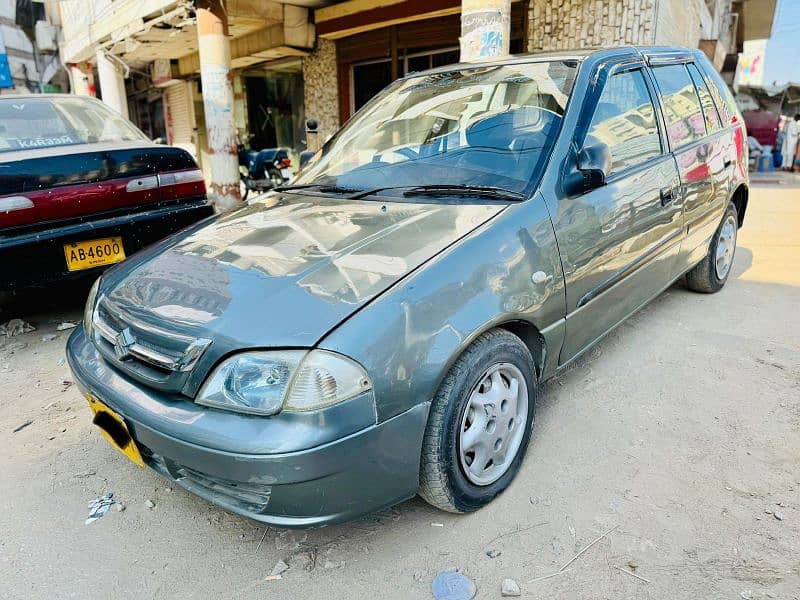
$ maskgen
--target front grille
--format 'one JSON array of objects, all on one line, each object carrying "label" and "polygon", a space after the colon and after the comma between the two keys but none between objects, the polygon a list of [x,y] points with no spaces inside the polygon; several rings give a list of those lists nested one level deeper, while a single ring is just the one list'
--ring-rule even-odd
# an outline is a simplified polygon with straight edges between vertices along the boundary
[{"label": "front grille", "polygon": [[106,359],[119,368],[148,383],[156,383],[177,392],[188,374],[210,344],[211,340],[183,335],[168,331],[135,318],[104,296],[97,303],[92,319],[95,344]]}]

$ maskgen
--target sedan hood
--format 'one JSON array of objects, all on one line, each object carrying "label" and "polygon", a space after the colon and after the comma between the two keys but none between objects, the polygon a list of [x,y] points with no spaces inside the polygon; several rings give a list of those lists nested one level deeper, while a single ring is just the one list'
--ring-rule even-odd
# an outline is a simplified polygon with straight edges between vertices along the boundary
[{"label": "sedan hood", "polygon": [[286,194],[272,196],[154,249],[148,258],[121,265],[108,279],[106,299],[140,321],[179,333],[213,339],[217,350],[250,347],[311,347],[333,328],[394,283],[501,211],[503,205],[355,201]]}]

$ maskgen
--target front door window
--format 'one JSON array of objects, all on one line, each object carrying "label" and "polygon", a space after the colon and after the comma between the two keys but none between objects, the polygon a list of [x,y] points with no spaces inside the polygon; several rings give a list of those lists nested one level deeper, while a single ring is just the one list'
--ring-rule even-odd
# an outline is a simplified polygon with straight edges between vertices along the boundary
[{"label": "front door window", "polygon": [[610,148],[613,162],[611,172],[616,173],[637,165],[661,154],[661,144],[655,114],[655,109],[642,72],[638,69],[614,74],[606,84],[599,100],[589,128],[586,145],[598,141],[604,143]]}]

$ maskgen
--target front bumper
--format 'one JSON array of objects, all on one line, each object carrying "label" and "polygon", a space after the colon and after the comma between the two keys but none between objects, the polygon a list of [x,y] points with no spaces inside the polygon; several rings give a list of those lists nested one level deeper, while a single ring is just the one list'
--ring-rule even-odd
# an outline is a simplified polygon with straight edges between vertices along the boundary
[{"label": "front bumper", "polygon": [[9,290],[44,284],[66,278],[76,278],[94,273],[108,267],[102,267],[72,272],[68,271],[63,248],[64,244],[116,236],[122,237],[124,250],[128,257],[139,250],[213,214],[213,208],[204,198],[161,206],[138,212],[123,211],[65,223],[54,223],[52,227],[27,229],[17,232],[0,232],[0,289]]},{"label": "front bumper", "polygon": [[[421,442],[430,405],[422,403],[395,417],[322,444],[296,451],[264,454],[236,452],[180,439],[161,430],[155,424],[175,407],[176,402],[126,378],[106,364],[85,336],[81,327],[71,335],[67,348],[69,364],[82,393],[90,393],[122,416],[140,449],[146,464],[185,489],[225,509],[260,522],[286,527],[315,527],[348,520],[412,497],[417,492]],[[314,437],[316,433],[297,428],[296,435]],[[146,414],[141,411],[142,405],[151,408]],[[231,422],[242,417],[231,413]],[[136,407],[128,400],[135,397]]]}]

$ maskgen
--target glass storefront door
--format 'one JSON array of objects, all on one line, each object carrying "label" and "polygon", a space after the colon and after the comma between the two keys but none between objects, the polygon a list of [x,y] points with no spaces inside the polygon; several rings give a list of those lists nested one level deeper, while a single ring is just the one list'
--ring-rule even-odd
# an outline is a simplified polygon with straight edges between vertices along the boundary
[{"label": "glass storefront door", "polygon": [[298,61],[245,70],[242,74],[244,80],[248,137],[247,146],[256,150],[281,147],[285,148],[295,155],[305,149],[305,120],[302,64]]}]

